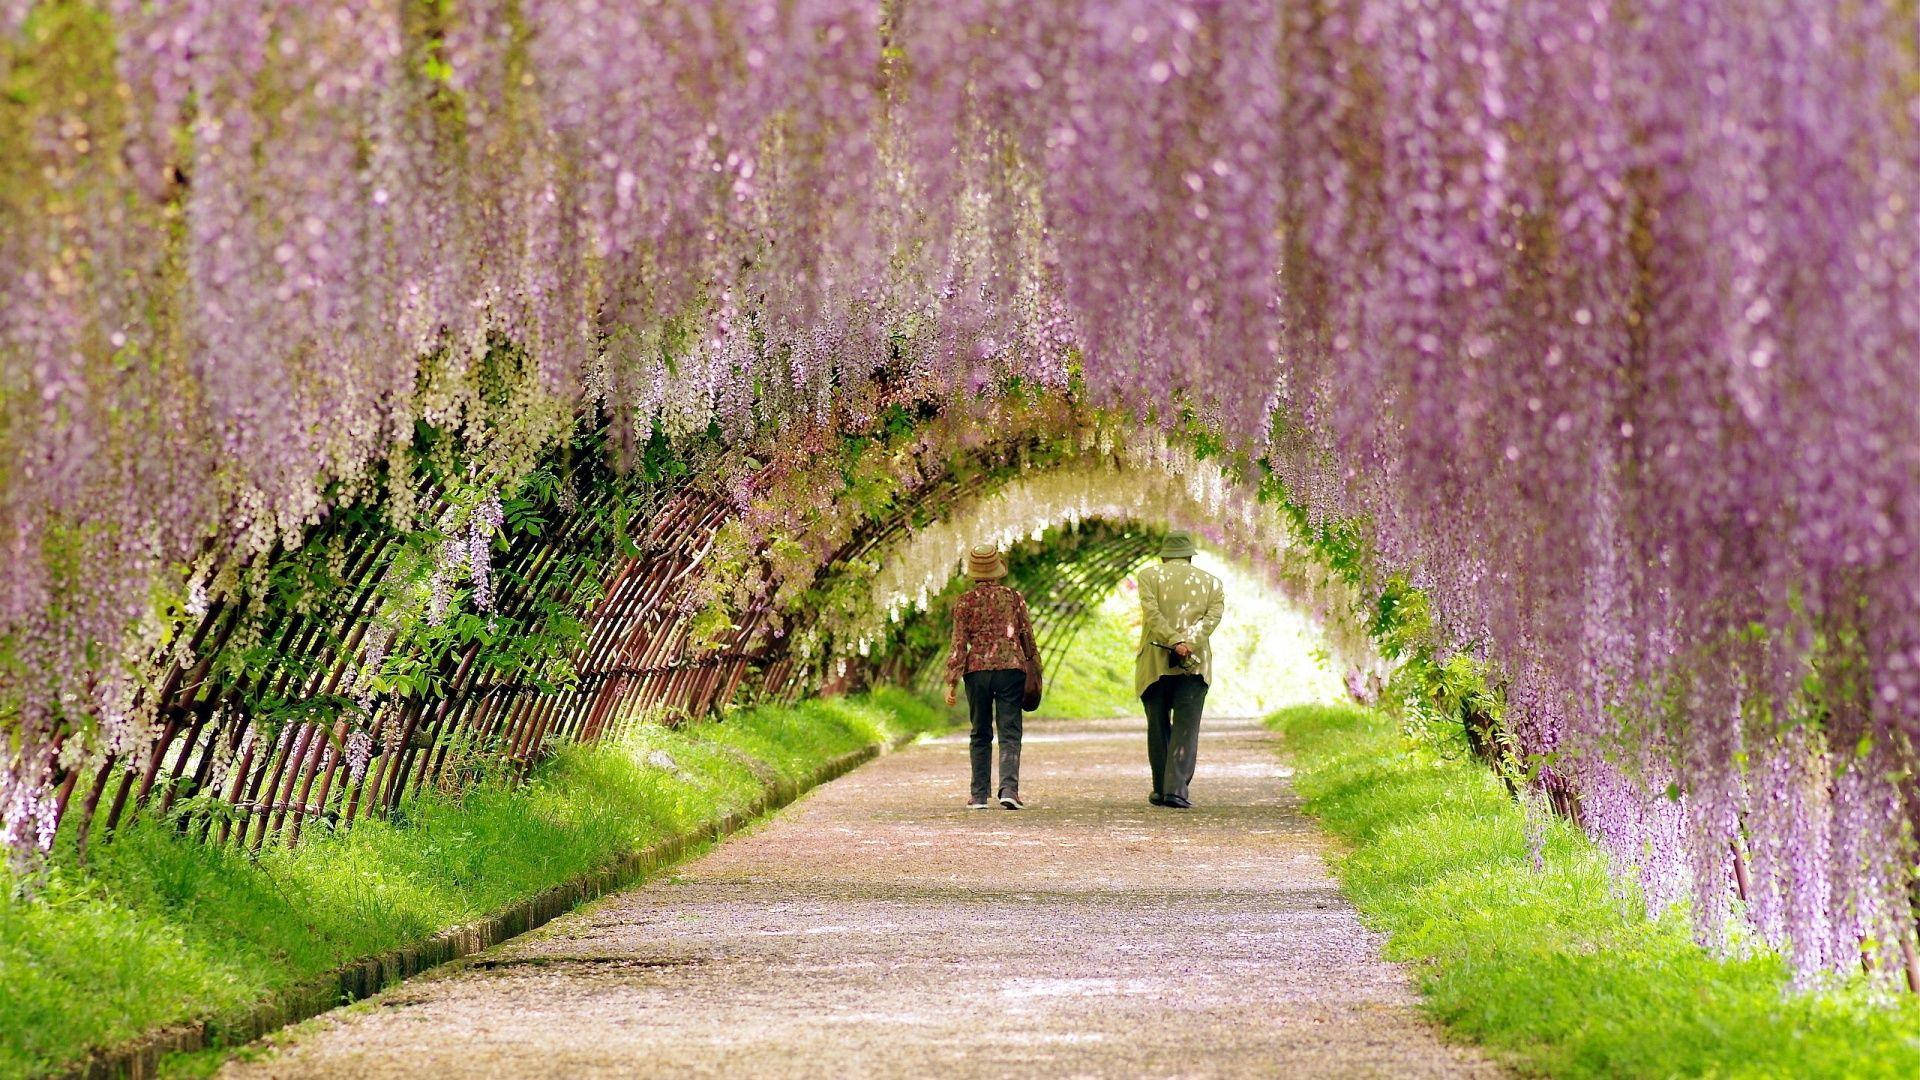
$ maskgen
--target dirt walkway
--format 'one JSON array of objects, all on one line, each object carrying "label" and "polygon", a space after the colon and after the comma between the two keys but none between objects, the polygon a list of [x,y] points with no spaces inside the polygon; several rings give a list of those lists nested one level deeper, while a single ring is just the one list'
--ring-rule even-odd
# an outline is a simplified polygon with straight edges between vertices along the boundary
[{"label": "dirt walkway", "polygon": [[1184,812],[1148,807],[1143,735],[1134,721],[1034,723],[1026,741],[1025,812],[965,810],[965,737],[915,746],[866,766],[684,868],[678,876],[618,895],[483,955],[324,1018],[274,1057],[228,1067],[223,1076],[1012,1076],[1499,1076],[1475,1053],[1443,1044],[1416,1015],[1403,973],[1384,962],[1321,863],[1325,842],[1298,810],[1269,734],[1251,721],[1208,721],[1193,791],[1200,808]]}]

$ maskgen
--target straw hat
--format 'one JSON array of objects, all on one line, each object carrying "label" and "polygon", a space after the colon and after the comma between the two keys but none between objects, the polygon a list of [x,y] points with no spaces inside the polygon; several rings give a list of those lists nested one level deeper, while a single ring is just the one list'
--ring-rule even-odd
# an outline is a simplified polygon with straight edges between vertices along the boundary
[{"label": "straw hat", "polygon": [[967,576],[976,580],[989,580],[1005,577],[1008,572],[1006,562],[995,545],[975,545],[967,555],[965,572]]},{"label": "straw hat", "polygon": [[1195,544],[1190,534],[1183,531],[1168,532],[1164,538],[1159,553],[1159,557],[1165,559],[1192,558],[1195,554]]}]

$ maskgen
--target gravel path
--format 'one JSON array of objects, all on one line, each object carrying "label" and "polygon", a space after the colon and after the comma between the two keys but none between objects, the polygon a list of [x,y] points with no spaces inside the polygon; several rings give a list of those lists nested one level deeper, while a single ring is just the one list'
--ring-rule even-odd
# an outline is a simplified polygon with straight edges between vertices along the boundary
[{"label": "gravel path", "polygon": [[1208,720],[1190,812],[1150,808],[1141,721],[1031,723],[1025,747],[1026,812],[965,810],[965,737],[921,743],[859,769],[664,879],[608,899],[495,949],[313,1022],[273,1055],[227,1067],[222,1076],[1011,1076],[1501,1076],[1476,1052],[1443,1043],[1417,1014],[1404,974],[1385,962],[1322,865],[1327,843],[1298,809],[1271,735],[1252,721]]}]

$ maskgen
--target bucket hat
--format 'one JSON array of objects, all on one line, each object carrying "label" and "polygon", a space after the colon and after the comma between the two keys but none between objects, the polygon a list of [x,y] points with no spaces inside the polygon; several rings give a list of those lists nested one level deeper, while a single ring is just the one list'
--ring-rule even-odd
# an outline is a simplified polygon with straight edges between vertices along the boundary
[{"label": "bucket hat", "polygon": [[1163,539],[1159,554],[1161,559],[1192,558],[1195,554],[1194,541],[1189,533],[1182,531],[1168,532]]},{"label": "bucket hat", "polygon": [[1001,578],[1007,575],[1008,569],[1005,561],[997,547],[993,545],[976,545],[968,552],[965,571],[967,576],[976,580],[988,580]]}]

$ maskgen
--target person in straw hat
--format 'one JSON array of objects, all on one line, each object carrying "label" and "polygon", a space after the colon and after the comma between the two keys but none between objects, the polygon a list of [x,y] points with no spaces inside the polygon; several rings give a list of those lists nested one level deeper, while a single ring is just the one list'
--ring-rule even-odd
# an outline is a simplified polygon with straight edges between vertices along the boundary
[{"label": "person in straw hat", "polygon": [[952,605],[952,646],[948,657],[946,702],[951,707],[957,700],[956,688],[964,679],[972,727],[970,741],[972,780],[969,808],[988,809],[993,738],[997,727],[1000,749],[1000,781],[997,800],[1004,809],[1015,810],[1025,808],[1018,793],[1022,730],[1022,704],[1028,665],[1038,666],[1038,652],[1026,603],[1018,591],[1002,583],[1009,570],[1001,552],[993,545],[974,546],[966,557],[965,572],[973,583]]},{"label": "person in straw hat", "polygon": [[1141,570],[1136,579],[1142,609],[1142,633],[1136,660],[1136,693],[1141,697],[1148,723],[1148,753],[1153,785],[1149,800],[1153,805],[1179,809],[1191,808],[1188,789],[1196,764],[1200,721],[1211,678],[1210,634],[1218,628],[1224,613],[1223,585],[1218,578],[1192,565],[1196,547],[1189,533],[1174,531],[1163,538],[1159,563]]}]

